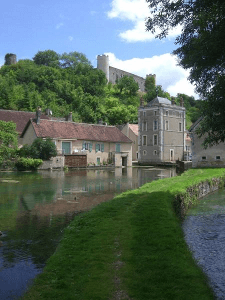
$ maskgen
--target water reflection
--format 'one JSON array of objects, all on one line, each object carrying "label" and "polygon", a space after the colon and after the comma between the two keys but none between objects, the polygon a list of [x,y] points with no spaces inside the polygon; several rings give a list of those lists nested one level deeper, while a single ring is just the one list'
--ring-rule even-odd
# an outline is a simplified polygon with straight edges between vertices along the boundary
[{"label": "water reflection", "polygon": [[79,170],[71,171],[66,173],[62,171],[41,171],[37,173],[0,173],[0,179],[4,179],[0,184],[0,230],[4,233],[0,238],[0,299],[15,299],[20,297],[35,276],[41,272],[46,261],[54,252],[59,241],[63,234],[63,230],[76,214],[88,210],[102,202],[110,200],[116,195],[128,189],[135,189],[147,182],[166,177],[176,176],[175,169],[159,169],[147,167],[145,168],[117,168],[113,170]]}]

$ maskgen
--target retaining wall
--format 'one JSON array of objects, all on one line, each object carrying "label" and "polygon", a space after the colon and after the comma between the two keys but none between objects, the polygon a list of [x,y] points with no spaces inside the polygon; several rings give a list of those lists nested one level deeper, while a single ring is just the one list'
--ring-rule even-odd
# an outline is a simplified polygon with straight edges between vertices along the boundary
[{"label": "retaining wall", "polygon": [[210,193],[214,192],[220,188],[224,187],[225,182],[225,178],[214,178],[210,181],[203,182],[188,188],[187,189],[185,194],[179,194],[176,196],[173,204],[176,214],[182,219],[184,218],[186,214],[188,209],[193,205],[198,203],[199,199],[205,196]]}]

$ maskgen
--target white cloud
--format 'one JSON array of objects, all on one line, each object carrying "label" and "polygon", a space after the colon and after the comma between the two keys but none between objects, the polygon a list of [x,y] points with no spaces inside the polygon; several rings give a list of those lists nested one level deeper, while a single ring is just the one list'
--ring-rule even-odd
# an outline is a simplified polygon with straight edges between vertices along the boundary
[{"label": "white cloud", "polygon": [[69,41],[73,41],[74,38],[71,36],[68,37]]},{"label": "white cloud", "polygon": [[187,79],[190,73],[177,65],[176,57],[168,53],[162,55],[156,56],[149,58],[134,58],[127,60],[121,60],[116,57],[114,53],[106,53],[109,57],[110,66],[138,75],[145,78],[147,74],[156,74],[156,84],[161,85],[163,89],[171,94],[171,96],[175,96],[179,93],[183,93],[196,98],[198,98],[194,91],[194,87]]},{"label": "white cloud", "polygon": [[[151,33],[146,31],[145,22],[146,18],[150,16],[151,12],[146,1],[147,0],[113,0],[111,4],[111,10],[107,12],[107,16],[112,19],[113,18],[117,18],[124,21],[130,21],[134,24],[132,28],[122,32],[119,35],[123,40],[128,42],[149,41],[155,39],[155,34],[160,33],[158,29],[154,35]],[[178,35],[181,31],[181,27],[180,26],[170,31],[167,38],[172,38]]]},{"label": "white cloud", "polygon": [[63,26],[64,26],[64,23],[60,22],[62,23],[60,23],[56,25],[56,29],[58,29]]}]

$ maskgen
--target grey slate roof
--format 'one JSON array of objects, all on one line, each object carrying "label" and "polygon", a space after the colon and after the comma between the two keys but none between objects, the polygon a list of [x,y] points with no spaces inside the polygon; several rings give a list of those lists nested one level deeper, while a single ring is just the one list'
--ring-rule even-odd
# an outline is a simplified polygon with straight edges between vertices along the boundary
[{"label": "grey slate roof", "polygon": [[156,96],[158,97],[155,98],[151,101],[150,101],[148,106],[156,105],[160,104],[164,104],[171,105],[171,101],[166,98]]}]

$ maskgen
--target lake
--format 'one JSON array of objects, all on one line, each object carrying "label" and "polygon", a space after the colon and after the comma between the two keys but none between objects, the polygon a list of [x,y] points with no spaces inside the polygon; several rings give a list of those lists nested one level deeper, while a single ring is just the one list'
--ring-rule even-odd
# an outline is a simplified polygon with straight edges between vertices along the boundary
[{"label": "lake", "polygon": [[119,168],[107,170],[99,170],[90,169],[74,170],[66,172],[62,171],[15,172],[0,172],[0,230],[3,234],[0,238],[0,300],[18,299],[32,283],[33,279],[42,271],[48,258],[53,254],[63,234],[64,229],[76,215],[88,210],[104,201],[108,201],[116,195],[130,189],[135,189],[144,184],[151,181],[163,178],[176,176],[176,170],[168,168],[137,167],[133,168]]}]

